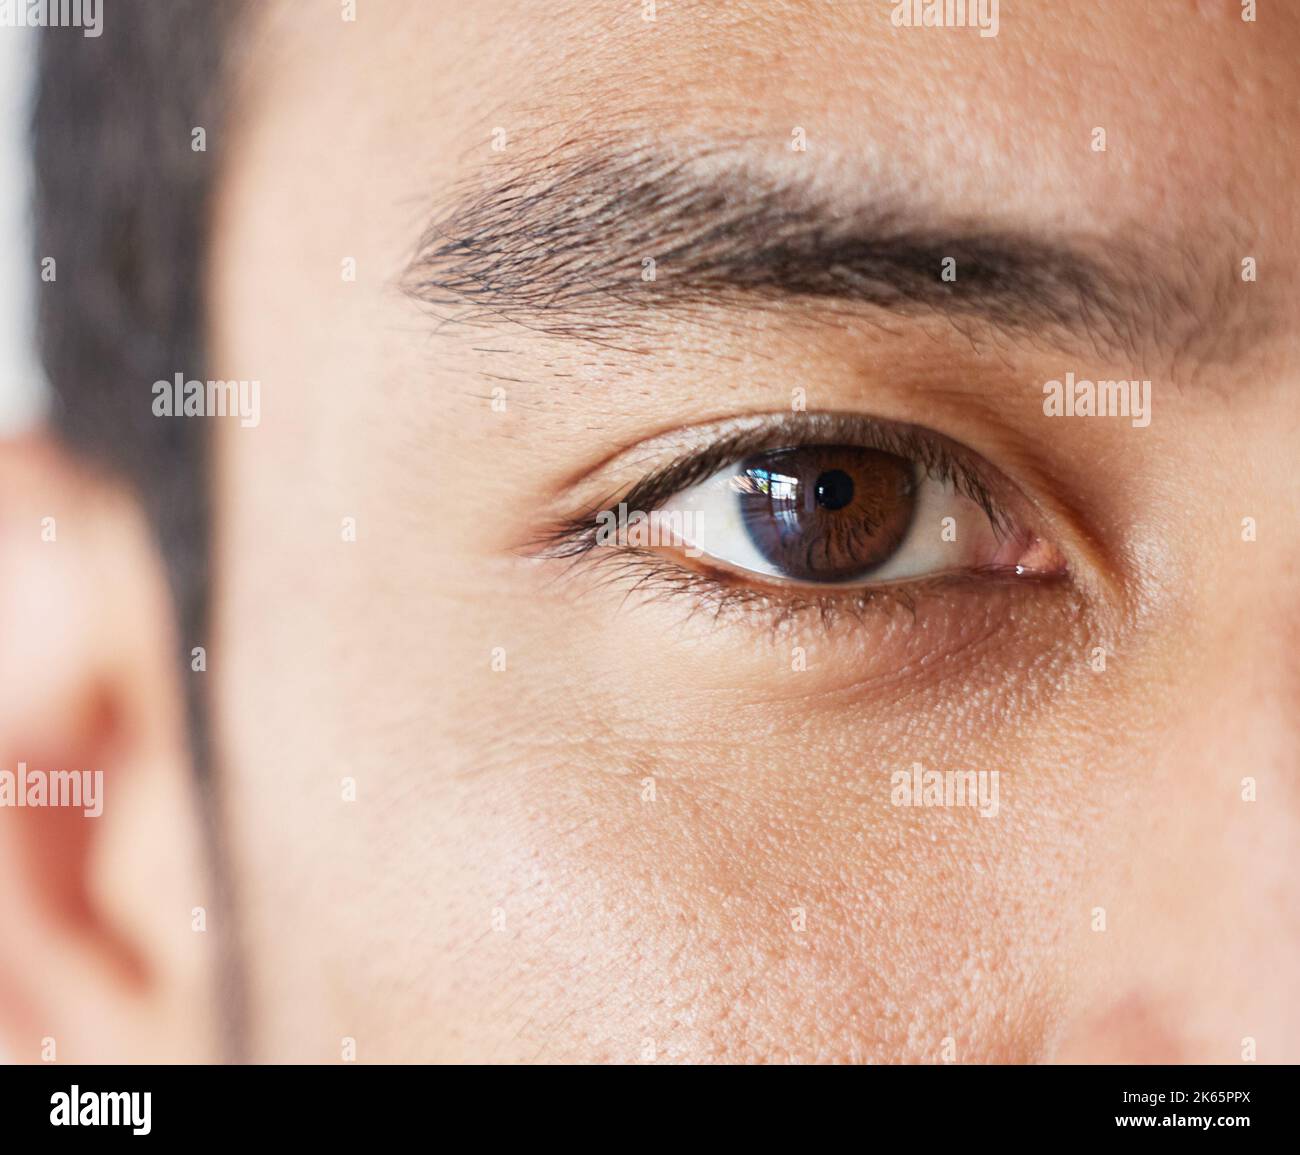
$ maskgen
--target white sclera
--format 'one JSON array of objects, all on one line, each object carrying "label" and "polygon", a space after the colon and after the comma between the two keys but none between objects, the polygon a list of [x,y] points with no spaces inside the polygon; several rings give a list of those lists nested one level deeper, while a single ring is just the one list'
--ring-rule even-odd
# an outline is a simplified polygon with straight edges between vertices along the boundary
[{"label": "white sclera", "polygon": [[[848,582],[814,583],[789,577],[761,553],[749,535],[742,514],[741,496],[731,483],[743,473],[738,462],[674,496],[660,508],[664,514],[682,514],[683,544],[733,568],[800,584],[855,586],[929,577],[994,564],[1001,546],[988,516],[978,504],[950,483],[923,476],[919,477],[913,521],[898,548],[876,568]],[[956,540],[945,540],[944,518],[954,519]]]}]

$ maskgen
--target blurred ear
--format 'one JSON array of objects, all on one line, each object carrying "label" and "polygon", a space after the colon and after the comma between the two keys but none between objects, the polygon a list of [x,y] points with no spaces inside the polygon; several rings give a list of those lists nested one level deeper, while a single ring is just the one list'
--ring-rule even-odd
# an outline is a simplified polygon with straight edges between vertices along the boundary
[{"label": "blurred ear", "polygon": [[186,737],[182,677],[197,677],[178,641],[163,562],[136,505],[121,491],[76,469],[62,451],[42,440],[0,444],[0,1053],[14,1062],[200,1061],[211,1057],[209,941],[195,908],[211,909]]}]

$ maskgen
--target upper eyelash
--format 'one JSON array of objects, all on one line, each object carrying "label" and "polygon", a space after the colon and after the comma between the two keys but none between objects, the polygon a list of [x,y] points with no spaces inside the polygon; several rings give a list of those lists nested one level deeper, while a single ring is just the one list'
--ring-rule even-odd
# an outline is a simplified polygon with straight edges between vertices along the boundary
[{"label": "upper eyelash", "polygon": [[700,449],[686,453],[642,479],[621,497],[615,496],[576,517],[567,519],[550,528],[537,544],[540,557],[572,557],[586,552],[596,544],[597,514],[622,502],[630,509],[653,513],[672,497],[754,454],[821,444],[852,444],[892,454],[917,463],[930,479],[950,484],[982,509],[998,538],[1012,534],[1017,525],[993,492],[995,488],[973,454],[945,438],[919,426],[890,423],[859,415],[812,414],[799,418],[786,416],[723,435]]}]

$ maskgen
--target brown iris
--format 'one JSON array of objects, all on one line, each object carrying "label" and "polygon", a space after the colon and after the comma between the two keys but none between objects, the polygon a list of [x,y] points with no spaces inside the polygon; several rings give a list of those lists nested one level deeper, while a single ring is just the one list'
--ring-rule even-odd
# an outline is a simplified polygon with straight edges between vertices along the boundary
[{"label": "brown iris", "polygon": [[749,537],[758,551],[782,575],[798,581],[841,582],[864,576],[890,558],[905,538],[915,509],[915,468],[911,462],[886,452],[853,446],[811,446],[759,454],[741,462],[732,483]]}]

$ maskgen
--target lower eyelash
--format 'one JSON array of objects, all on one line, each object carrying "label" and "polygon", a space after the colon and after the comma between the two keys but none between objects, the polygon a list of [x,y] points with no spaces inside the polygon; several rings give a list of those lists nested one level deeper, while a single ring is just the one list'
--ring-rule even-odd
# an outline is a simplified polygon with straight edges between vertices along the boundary
[{"label": "lower eyelash", "polygon": [[962,586],[1001,581],[1019,586],[1058,584],[1059,577],[1024,577],[1005,567],[961,571],[901,582],[851,587],[826,587],[825,593],[806,585],[770,586],[763,588],[726,580],[684,565],[659,551],[640,547],[614,546],[596,550],[592,541],[576,552],[556,556],[569,556],[575,565],[590,564],[600,568],[597,588],[620,587],[624,591],[623,606],[638,596],[648,602],[679,601],[687,608],[686,621],[702,613],[718,624],[740,621],[763,624],[776,635],[812,622],[826,631],[900,613],[907,614],[914,623],[919,606],[933,600],[940,600]]}]

